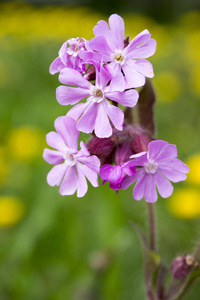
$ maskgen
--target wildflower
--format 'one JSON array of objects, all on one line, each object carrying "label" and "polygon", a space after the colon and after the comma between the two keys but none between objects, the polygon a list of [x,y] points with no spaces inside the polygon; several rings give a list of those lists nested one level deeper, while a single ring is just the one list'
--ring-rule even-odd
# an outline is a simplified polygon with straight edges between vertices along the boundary
[{"label": "wildflower", "polygon": [[89,180],[94,187],[98,187],[98,181],[97,172],[99,171],[100,163],[99,159],[95,156],[91,156],[83,142],[80,142],[81,149],[79,151],[77,148],[79,133],[76,127],[76,122],[71,118],[66,116],[64,117],[60,117],[55,120],[55,128],[57,132],[51,132],[47,134],[47,142],[49,146],[57,150],[44,149],[43,157],[48,163],[56,165],[52,169],[47,176],[47,181],[50,186],[60,185],[60,189],[59,191],[61,195],[73,195],[77,189],[77,196],[80,197],[84,196],[88,188],[86,178]]},{"label": "wildflower", "polygon": [[86,50],[86,45],[87,41],[85,39],[81,39],[77,38],[72,38],[66,41],[61,47],[59,51],[59,56],[54,60],[50,66],[49,71],[52,75],[56,73],[61,71],[65,67],[74,69],[80,72],[81,73],[85,70],[85,66],[83,60],[79,57],[79,52],[82,51]]},{"label": "wildflower", "polygon": [[109,17],[109,21],[110,29],[106,22],[101,19],[93,29],[95,36],[89,43],[90,47],[102,55],[104,63],[109,63],[105,66],[112,76],[112,80],[111,85],[113,89],[120,87],[122,92],[126,88],[136,88],[144,85],[145,81],[145,76],[150,78],[154,77],[153,68],[150,62],[143,59],[151,56],[155,53],[156,47],[156,41],[152,39],[148,30],[144,30],[139,34],[124,48],[124,32],[125,28],[123,19],[118,14],[114,14]]},{"label": "wildflower", "polygon": [[157,195],[156,186],[159,193],[163,198],[167,198],[171,195],[173,191],[173,187],[170,181],[175,182],[182,181],[186,179],[186,174],[189,170],[188,166],[175,157],[177,157],[177,152],[176,145],[169,144],[166,142],[161,140],[157,140],[149,143],[147,152],[142,152],[129,157],[135,159],[127,163],[127,166],[133,166],[137,167],[136,172],[133,176],[125,178],[122,183],[122,189],[125,189],[137,180],[136,184],[133,191],[133,197],[137,200],[141,200],[144,195],[146,202],[155,202],[157,199]]},{"label": "wildflower", "polygon": [[125,174],[129,174],[127,175],[132,176],[135,172],[135,167],[129,167],[131,168],[126,167],[126,164],[116,165],[114,166],[107,164],[101,167],[99,175],[102,180],[103,178],[103,185],[107,180],[110,184],[109,183],[109,187],[113,189],[117,192],[121,188],[121,184]]},{"label": "wildflower", "polygon": [[96,70],[96,81],[95,85],[92,84],[81,75],[78,71],[70,69],[63,69],[60,74],[59,79],[61,83],[75,86],[77,87],[59,86],[56,93],[58,102],[62,105],[75,104],[85,97],[88,97],[86,103],[82,103],[77,105],[70,110],[67,115],[77,121],[77,130],[87,133],[92,133],[94,130],[97,137],[103,138],[111,136],[112,130],[111,122],[115,128],[121,131],[123,127],[124,115],[121,109],[109,103],[108,99],[112,100],[122,105],[132,107],[136,105],[139,96],[137,91],[133,89],[121,92],[117,89],[111,92],[110,85],[107,85],[111,79],[111,75],[100,65],[100,71]]}]

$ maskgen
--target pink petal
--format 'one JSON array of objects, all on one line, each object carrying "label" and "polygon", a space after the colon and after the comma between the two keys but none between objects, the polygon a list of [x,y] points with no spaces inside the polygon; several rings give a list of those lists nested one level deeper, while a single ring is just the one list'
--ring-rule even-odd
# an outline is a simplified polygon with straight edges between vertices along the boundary
[{"label": "pink petal", "polygon": [[67,171],[68,167],[64,162],[63,164],[61,164],[54,166],[48,174],[47,177],[47,181],[50,186],[60,185],[60,183],[64,176]]},{"label": "pink petal", "polygon": [[66,64],[67,58],[67,54],[66,50],[67,46],[67,42],[68,41],[64,42],[59,51],[59,57],[60,57],[62,62],[65,64]]},{"label": "pink petal", "polygon": [[126,57],[128,59],[138,59],[147,58],[151,56],[155,53],[156,49],[156,41],[154,39],[150,39],[142,45],[131,51],[129,51]]},{"label": "pink petal", "polygon": [[59,77],[59,81],[64,84],[75,86],[82,88],[87,90],[91,88],[92,84],[88,81],[76,70],[68,68],[64,68],[60,73]]},{"label": "pink petal", "polygon": [[[135,200],[141,200],[143,198],[145,190],[146,174],[147,173],[141,172],[140,171],[140,176],[134,188],[133,192],[133,196]],[[138,172],[137,170],[135,175],[133,175],[134,178],[134,176],[138,178]]]},{"label": "pink petal", "polygon": [[64,152],[66,151],[66,146],[61,136],[57,133],[52,131],[53,132],[49,132],[46,136],[46,140],[48,145],[51,147]]},{"label": "pink petal", "polygon": [[185,180],[187,177],[184,173],[180,172],[179,171],[166,166],[164,167],[159,166],[159,168],[158,168],[163,175],[169,180],[173,182],[177,182]]},{"label": "pink petal", "polygon": [[94,130],[96,121],[97,113],[97,103],[91,101],[87,103],[87,106],[85,106],[85,110],[78,121],[77,122],[77,128],[78,130],[86,133],[90,133]]},{"label": "pink petal", "polygon": [[158,189],[158,191],[161,196],[161,197],[166,198],[167,198],[171,195],[173,191],[173,187],[169,180],[164,177],[160,172],[156,172],[154,175],[156,185]]},{"label": "pink petal", "polygon": [[101,103],[99,103],[98,106],[96,122],[95,127],[95,133],[97,137],[102,138],[110,137],[112,134],[112,128],[109,121],[106,111],[103,104]]},{"label": "pink petal", "polygon": [[68,116],[74,119],[74,120],[78,120],[82,114],[83,114],[86,109],[88,105],[88,101],[87,103],[82,103],[78,104],[72,108],[71,108],[67,114],[67,116]]},{"label": "pink petal", "polygon": [[46,161],[50,164],[59,164],[64,161],[63,157],[63,153],[62,153],[58,151],[52,150],[45,148],[43,153],[43,157],[45,161]]},{"label": "pink petal", "polygon": [[62,105],[69,105],[67,104],[73,105],[80,101],[81,100],[85,97],[89,96],[90,94],[89,90],[88,90],[81,88],[77,88],[65,86],[59,86],[56,90],[56,97],[58,102]]},{"label": "pink petal", "polygon": [[104,88],[108,83],[112,77],[105,69],[103,66],[100,66],[100,72],[98,72],[97,68],[96,71],[96,86],[100,88]]},{"label": "pink petal", "polygon": [[81,140],[80,145],[81,149],[79,151],[77,156],[75,157],[81,157],[84,156],[82,157],[89,156],[90,156],[90,154],[84,142],[82,141]]},{"label": "pink petal", "polygon": [[102,56],[100,53],[87,51],[79,51],[79,56],[84,62],[85,63],[90,63],[96,65],[98,64],[96,63],[97,61],[99,65],[100,60],[101,62]]},{"label": "pink petal", "polygon": [[134,176],[128,176],[124,177],[123,181],[122,179],[121,187],[124,191],[125,190],[137,180],[138,178],[137,174],[132,175]]},{"label": "pink petal", "polygon": [[81,157],[77,160],[81,163],[85,165],[95,172],[97,172],[95,173],[99,172],[100,164],[100,162],[97,156],[93,155],[91,156],[85,157]]},{"label": "pink petal", "polygon": [[106,180],[107,181],[109,177],[110,173],[111,172],[113,167],[111,165],[107,164],[106,164],[102,166],[100,170],[99,176],[102,180]]},{"label": "pink petal", "polygon": [[148,153],[145,151],[141,152],[140,152],[136,154],[130,156],[130,158],[139,158],[144,155]]},{"label": "pink petal", "polygon": [[60,58],[61,57],[57,57],[52,63],[49,68],[50,75],[51,73],[52,75],[62,70],[65,66],[62,62]]},{"label": "pink petal", "polygon": [[110,31],[108,24],[104,20],[100,20],[97,24],[93,29],[94,35],[96,36],[100,35],[104,35],[106,33],[104,32]]},{"label": "pink petal", "polygon": [[142,86],[145,84],[145,77],[144,75],[139,73],[135,70],[134,69],[134,63],[130,62],[132,61],[127,61],[122,67],[123,70],[128,84],[130,88],[134,88]]},{"label": "pink petal", "polygon": [[98,35],[104,36],[108,44],[111,48],[111,49],[115,48],[115,45],[112,33],[110,30],[109,26],[108,25],[105,21],[101,20],[101,22],[100,20],[94,28],[93,31],[95,36],[100,36]]},{"label": "pink petal", "polygon": [[114,37],[114,40],[117,48],[123,50],[124,46],[124,21],[119,15],[115,14],[114,14],[109,17],[109,24]]},{"label": "pink petal", "polygon": [[77,182],[78,180],[76,172],[75,167],[68,167],[66,174],[61,184],[60,189],[59,191],[61,195],[70,195],[74,194],[77,188]]},{"label": "pink petal", "polygon": [[77,150],[77,146],[78,142],[79,132],[76,128],[76,121],[73,119],[67,116],[63,117],[58,117],[55,121],[54,125],[56,130],[62,137],[68,147],[72,149]]},{"label": "pink petal", "polygon": [[167,145],[167,146],[163,148],[163,149],[158,155],[156,158],[156,161],[160,163],[159,164],[167,160],[171,160],[173,158],[177,157],[178,154],[177,151],[176,145],[170,144]]},{"label": "pink petal", "polygon": [[117,165],[118,166],[114,166],[112,170],[112,173],[111,171],[109,176],[108,181],[113,184],[116,184],[121,182],[124,175],[123,171],[122,170],[121,166]]},{"label": "pink petal", "polygon": [[154,174],[146,174],[145,183],[144,197],[146,202],[151,203],[152,203],[156,202],[158,197],[157,194],[155,182],[155,179]]},{"label": "pink petal", "polygon": [[85,177],[86,175],[86,177],[94,187],[97,187],[98,185],[98,179],[97,172],[94,171],[87,166],[85,165],[79,164],[78,168],[79,168],[84,175]]},{"label": "pink petal", "polygon": [[77,173],[78,177],[77,186],[77,197],[83,197],[86,193],[88,189],[88,187],[86,179],[79,166],[77,166]]},{"label": "pink petal", "polygon": [[113,52],[113,50],[111,50],[104,36],[98,36],[90,40],[89,44],[92,49],[100,53],[104,56],[104,60],[109,61],[111,61],[111,56]]},{"label": "pink petal", "polygon": [[113,61],[107,65],[105,65],[106,70],[110,73],[112,77],[118,76],[117,75],[120,71],[121,73],[121,65],[116,63],[117,62]]},{"label": "pink petal", "polygon": [[169,164],[172,169],[175,169],[179,171],[179,172],[188,173],[189,171],[189,167],[180,160],[176,158],[173,158],[170,162],[170,164]]},{"label": "pink petal", "polygon": [[149,156],[150,159],[156,159],[157,157],[160,153],[160,152],[164,150],[164,148],[169,144],[165,141],[161,140],[157,140],[153,141],[148,144]]},{"label": "pink petal", "polygon": [[146,163],[148,162],[147,157],[147,152],[141,152],[130,156],[130,158],[134,158],[133,159],[130,164],[130,165],[134,166],[132,165],[137,166],[142,166]]},{"label": "pink petal", "polygon": [[107,101],[105,101],[102,105],[104,106],[105,110],[106,111],[108,116],[115,128],[121,131],[123,128],[124,117],[124,113],[121,110],[121,109],[113,105],[112,105]]},{"label": "pink petal", "polygon": [[138,92],[134,89],[132,89],[127,91],[121,92],[111,92],[105,93],[105,96],[110,99],[124,106],[133,107],[136,105],[138,100],[139,96]]},{"label": "pink petal", "polygon": [[140,33],[133,39],[132,40],[129,44],[124,50],[124,54],[127,55],[129,53],[130,53],[137,48],[137,47],[146,42],[149,40],[150,40],[151,36],[148,30],[146,29]]},{"label": "pink petal", "polygon": [[124,91],[125,89],[125,80],[123,74],[121,70],[121,66],[120,65],[115,63],[116,62],[111,62],[110,64],[106,66],[106,68],[112,76],[112,79],[108,89],[110,90],[108,91]]},{"label": "pink petal", "polygon": [[138,60],[134,62],[134,69],[138,72],[144,75],[149,78],[152,78],[154,75],[152,64],[149,61],[145,60]]}]

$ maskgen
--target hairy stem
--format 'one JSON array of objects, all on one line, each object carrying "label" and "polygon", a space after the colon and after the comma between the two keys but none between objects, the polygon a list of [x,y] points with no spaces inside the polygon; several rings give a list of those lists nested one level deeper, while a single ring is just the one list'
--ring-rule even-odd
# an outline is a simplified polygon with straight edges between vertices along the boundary
[{"label": "hairy stem", "polygon": [[199,242],[196,249],[195,250],[194,255],[193,256],[195,261],[199,259],[200,253],[200,242]]},{"label": "hairy stem", "polygon": [[150,249],[154,252],[156,249],[156,236],[155,221],[155,217],[154,208],[152,203],[147,203],[148,210],[149,226],[149,241]]},{"label": "hairy stem", "polygon": [[[156,247],[155,243],[156,239],[155,236],[156,232],[155,227],[155,221],[154,208],[152,203],[147,203],[148,213],[149,234],[149,247],[150,251],[155,252]],[[149,263],[147,258],[146,257],[145,264],[145,279],[146,285],[147,299],[150,300],[155,300],[156,298],[152,286],[152,277],[153,273],[152,266],[149,266]]]}]

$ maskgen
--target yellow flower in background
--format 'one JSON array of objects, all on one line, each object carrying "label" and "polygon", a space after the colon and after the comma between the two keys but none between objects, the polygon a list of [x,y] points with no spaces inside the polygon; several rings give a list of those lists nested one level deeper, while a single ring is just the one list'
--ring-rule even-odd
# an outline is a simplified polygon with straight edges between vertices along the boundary
[{"label": "yellow flower in background", "polygon": [[196,63],[200,63],[200,29],[195,29],[197,30],[194,30],[186,36],[187,40],[186,41],[185,49],[183,49],[185,54],[185,57],[188,61],[188,59],[196,65]]},{"label": "yellow flower in background", "polygon": [[175,216],[179,218],[188,219],[192,219],[200,216],[200,192],[197,190],[190,188],[184,188],[177,191],[175,191],[168,201],[168,206],[171,213]]},{"label": "yellow flower in background", "polygon": [[200,153],[193,156],[187,161],[187,165],[188,165],[190,171],[189,172],[187,176],[187,181],[193,184],[196,184],[200,186]]},{"label": "yellow flower in background", "polygon": [[[84,7],[68,8],[61,6],[53,6],[35,7],[31,5],[20,3],[4,3],[0,5],[0,36],[13,35],[28,40],[42,38],[66,39],[72,36],[79,37],[83,37],[87,39],[93,37],[92,29],[98,20],[103,18],[97,13],[95,13]],[[81,22],[84,14],[84,26],[80,26]]]},{"label": "yellow flower in background", "polygon": [[0,226],[9,226],[14,225],[22,219],[24,215],[25,211],[24,204],[15,197],[13,196],[3,196],[1,197],[0,198]]},{"label": "yellow flower in background", "polygon": [[191,69],[190,72],[190,81],[191,89],[195,91],[198,94],[200,94],[200,62],[195,64],[197,65]]},{"label": "yellow flower in background", "polygon": [[163,72],[156,75],[158,76],[153,79],[153,80],[158,102],[162,102],[165,103],[170,102],[177,99],[177,98],[180,94],[181,90],[181,84],[180,80],[176,74],[172,72]]},{"label": "yellow flower in background", "polygon": [[4,182],[7,176],[9,168],[7,160],[5,153],[5,148],[2,146],[0,146],[0,184],[1,186]]},{"label": "yellow flower in background", "polygon": [[10,131],[8,144],[9,152],[12,158],[21,161],[31,161],[36,158],[41,157],[42,157],[42,154],[45,143],[45,138],[43,134],[40,130],[26,126],[22,126],[24,127],[14,128],[11,132]]}]

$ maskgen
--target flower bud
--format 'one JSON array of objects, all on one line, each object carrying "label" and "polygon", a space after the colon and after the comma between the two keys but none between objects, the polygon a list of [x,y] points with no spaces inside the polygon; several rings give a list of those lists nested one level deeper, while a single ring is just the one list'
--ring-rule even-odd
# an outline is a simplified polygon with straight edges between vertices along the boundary
[{"label": "flower bud", "polygon": [[153,140],[148,132],[140,132],[142,133],[138,133],[134,134],[134,136],[132,140],[131,145],[133,152],[136,153],[143,152],[148,150],[148,144]]},{"label": "flower bud", "polygon": [[115,148],[115,144],[114,143],[111,139],[107,138],[103,138],[93,137],[87,144],[87,148],[91,155],[95,155],[100,159],[102,164],[108,163],[112,163],[113,159],[113,152]]},{"label": "flower bud", "polygon": [[174,278],[180,280],[182,280],[186,278],[189,274],[191,270],[195,264],[194,258],[190,255],[186,255],[185,253],[185,255],[177,257],[174,259],[171,265],[171,272]]},{"label": "flower bud", "polygon": [[117,165],[119,165],[123,163],[128,161],[131,155],[133,154],[130,143],[126,142],[125,143],[118,146],[115,153],[115,161]]}]

